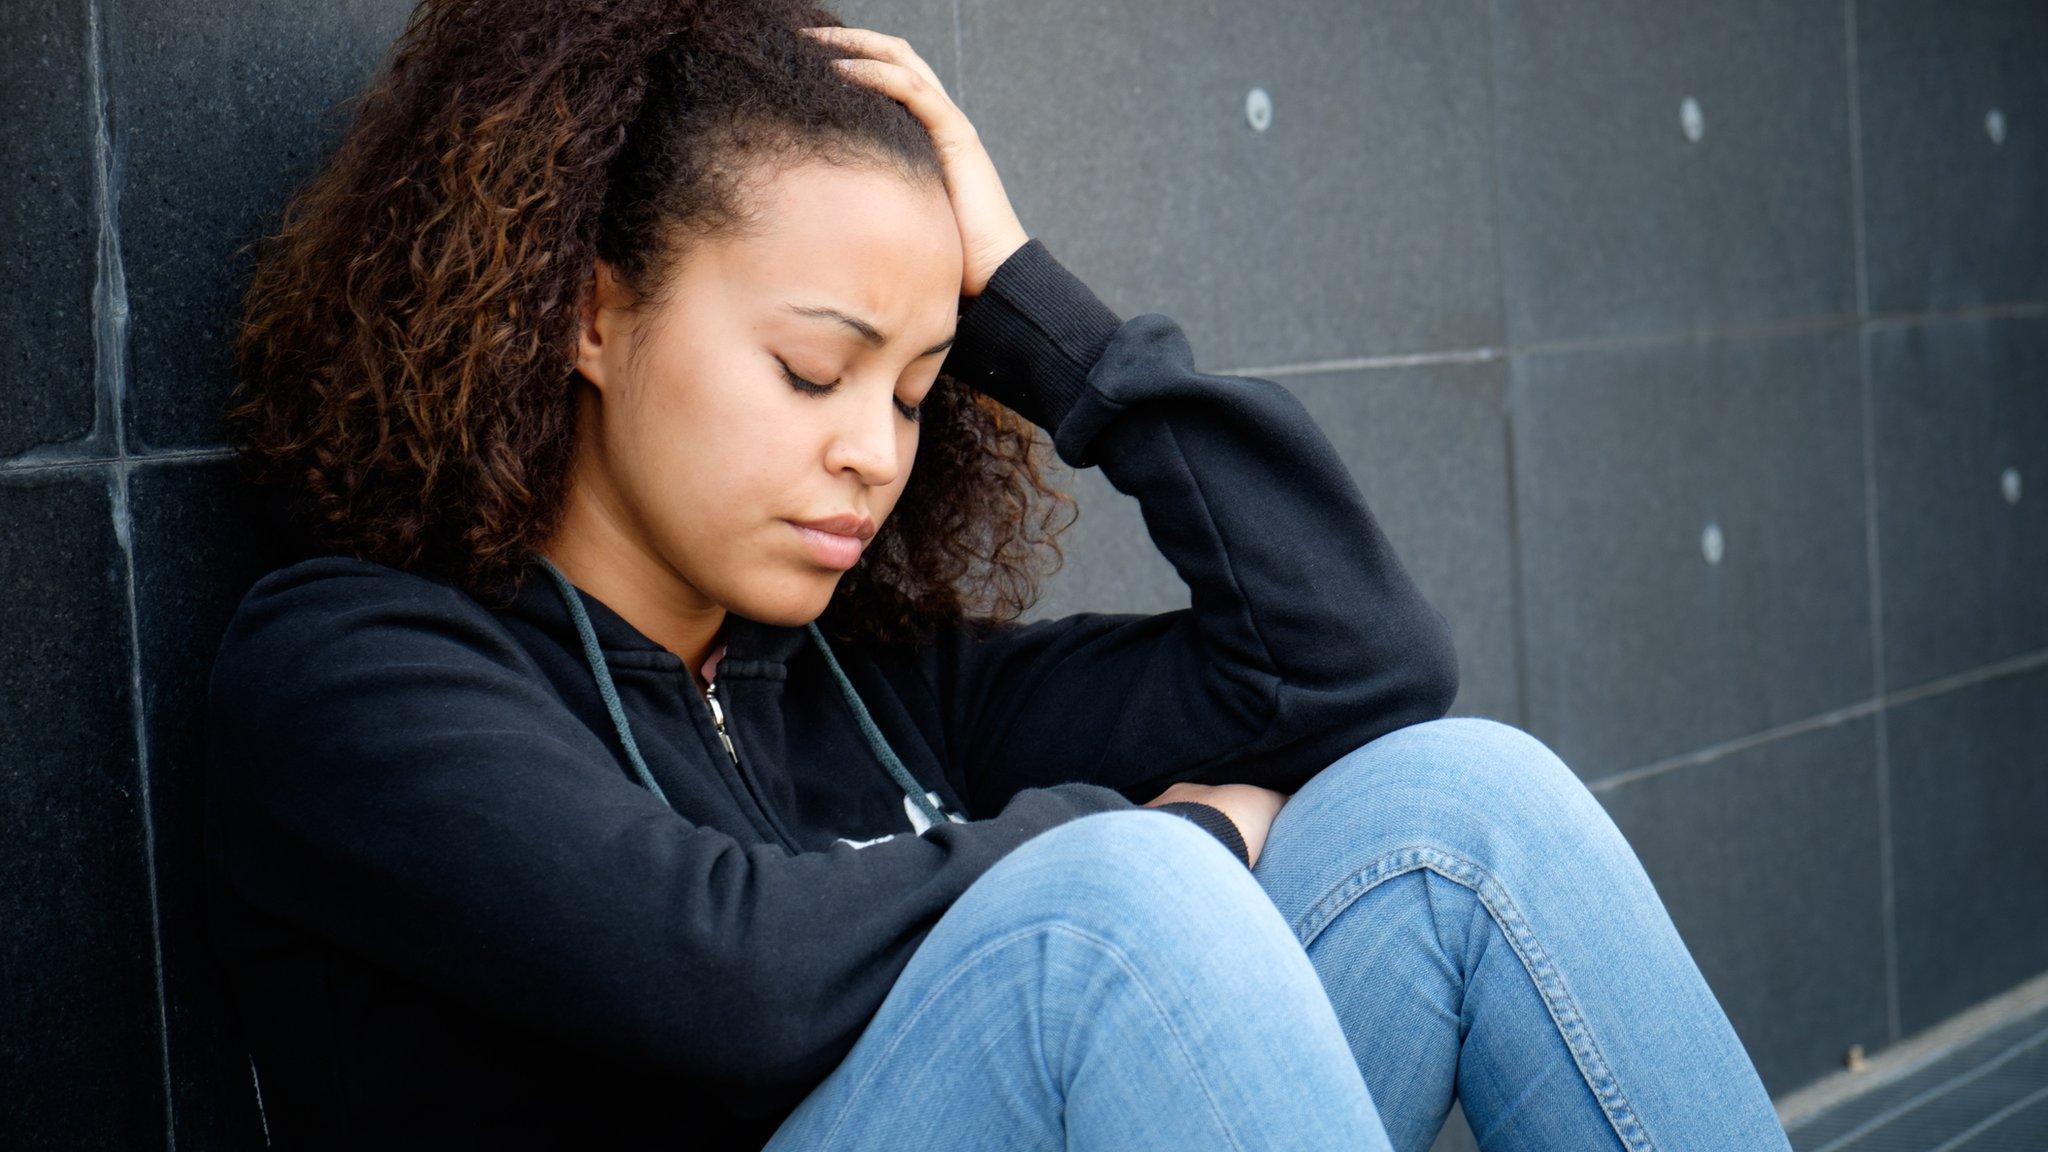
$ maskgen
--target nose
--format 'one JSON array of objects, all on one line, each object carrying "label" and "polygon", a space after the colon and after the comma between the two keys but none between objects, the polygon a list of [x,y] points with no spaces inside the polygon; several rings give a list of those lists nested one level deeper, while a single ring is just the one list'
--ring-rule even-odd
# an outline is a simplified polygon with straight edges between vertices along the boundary
[{"label": "nose", "polygon": [[852,470],[871,486],[885,486],[897,480],[902,466],[898,424],[904,420],[896,410],[893,392],[884,392],[879,401],[863,395],[861,402],[840,405],[844,418],[834,429],[826,455],[826,465],[829,471]]}]

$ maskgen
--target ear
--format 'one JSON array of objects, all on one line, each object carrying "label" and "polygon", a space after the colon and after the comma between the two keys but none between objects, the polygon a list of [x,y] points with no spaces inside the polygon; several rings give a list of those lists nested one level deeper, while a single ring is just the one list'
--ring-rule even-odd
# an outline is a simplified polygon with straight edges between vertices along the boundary
[{"label": "ear", "polygon": [[623,346],[629,314],[623,309],[630,298],[610,264],[600,259],[593,262],[593,270],[580,312],[575,367],[582,376],[601,392],[609,386],[607,375],[607,349],[618,351],[613,345]]}]

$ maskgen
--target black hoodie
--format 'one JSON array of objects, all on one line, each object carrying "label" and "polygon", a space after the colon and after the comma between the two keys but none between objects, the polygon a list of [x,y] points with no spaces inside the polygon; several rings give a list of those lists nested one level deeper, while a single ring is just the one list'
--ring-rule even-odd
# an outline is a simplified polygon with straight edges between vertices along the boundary
[{"label": "black hoodie", "polygon": [[598,600],[579,592],[639,749],[673,810],[633,775],[558,589],[537,571],[508,609],[494,612],[446,582],[347,557],[315,556],[268,574],[246,593],[221,644],[210,682],[205,837],[213,934],[242,1015],[269,1132],[278,1147],[760,1147],[779,1120],[845,1056],[936,919],[985,870],[1027,838],[1072,818],[1142,804],[1176,781],[1252,783],[1290,793],[1344,752],[1391,730],[1446,714],[1458,685],[1449,627],[1403,570],[1343,463],[1300,402],[1277,382],[1198,372],[1179,326],[1156,312],[1121,320],[1034,239],[1005,261],[962,314],[945,370],[1039,424],[1069,466],[1096,466],[1139,505],[1150,536],[1190,589],[1191,607],[1157,614],[1086,613],[987,630],[956,626],[912,655],[834,643],[834,653],[896,755],[951,818],[929,827],[881,766],[807,631],[728,615],[717,683],[736,766],[684,664]]}]

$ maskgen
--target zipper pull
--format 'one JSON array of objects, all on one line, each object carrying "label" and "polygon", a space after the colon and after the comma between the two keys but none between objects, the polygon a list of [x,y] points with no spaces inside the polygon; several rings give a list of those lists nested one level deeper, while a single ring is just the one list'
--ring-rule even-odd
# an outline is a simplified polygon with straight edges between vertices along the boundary
[{"label": "zipper pull", "polygon": [[716,683],[714,679],[708,683],[705,693],[705,697],[714,718],[714,723],[719,737],[736,767],[739,763],[734,746],[727,732],[722,709],[716,697]]}]

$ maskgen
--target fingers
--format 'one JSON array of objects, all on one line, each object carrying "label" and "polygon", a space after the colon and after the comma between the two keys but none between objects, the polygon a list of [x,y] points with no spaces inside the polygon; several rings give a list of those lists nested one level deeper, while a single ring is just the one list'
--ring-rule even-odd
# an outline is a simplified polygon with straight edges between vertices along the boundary
[{"label": "fingers", "polygon": [[814,39],[843,51],[831,60],[843,75],[899,102],[923,124],[943,163],[943,178],[960,225],[964,255],[962,297],[977,296],[1001,261],[1028,241],[975,127],[949,96],[929,65],[901,38],[864,29],[822,26],[799,29]]},{"label": "fingers", "polygon": [[798,29],[803,33],[844,48],[861,56],[893,63],[914,72],[950,103],[950,99],[936,73],[903,38],[862,28],[819,26]]}]

